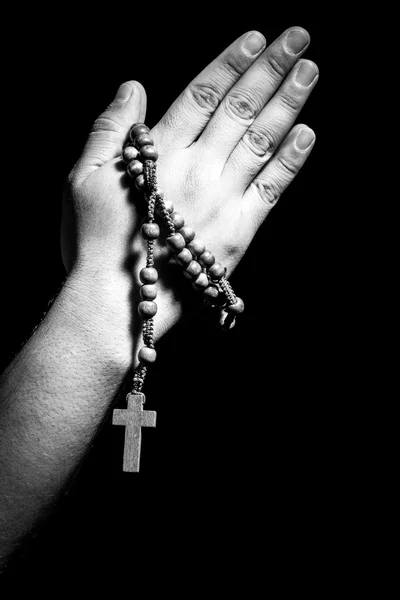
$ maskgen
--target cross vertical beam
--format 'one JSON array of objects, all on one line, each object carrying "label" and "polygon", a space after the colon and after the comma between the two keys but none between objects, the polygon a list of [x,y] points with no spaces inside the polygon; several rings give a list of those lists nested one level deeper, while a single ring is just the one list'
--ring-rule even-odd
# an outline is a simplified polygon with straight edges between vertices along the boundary
[{"label": "cross vertical beam", "polygon": [[124,449],[123,472],[138,472],[140,463],[141,439],[141,427],[156,427],[156,411],[143,411],[143,405],[145,398],[144,394],[140,393],[132,393],[127,396],[127,409],[114,409],[112,423],[115,425],[121,425],[125,426],[125,438]]}]

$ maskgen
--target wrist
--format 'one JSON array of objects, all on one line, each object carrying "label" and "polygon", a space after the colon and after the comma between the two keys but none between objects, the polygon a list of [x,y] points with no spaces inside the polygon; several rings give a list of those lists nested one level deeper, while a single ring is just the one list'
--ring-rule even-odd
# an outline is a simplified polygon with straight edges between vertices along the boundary
[{"label": "wrist", "polygon": [[124,372],[131,366],[133,347],[139,333],[133,333],[136,319],[135,313],[132,309],[132,279],[127,275],[115,276],[105,270],[74,266],[53,306],[54,311],[61,314],[64,321],[73,331],[86,340],[88,346],[95,349],[96,358],[100,354],[103,359],[111,363]]}]

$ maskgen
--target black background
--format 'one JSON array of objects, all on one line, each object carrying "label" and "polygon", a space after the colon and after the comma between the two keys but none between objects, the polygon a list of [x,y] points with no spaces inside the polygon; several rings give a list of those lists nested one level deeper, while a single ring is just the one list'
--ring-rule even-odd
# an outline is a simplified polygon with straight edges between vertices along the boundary
[{"label": "black background", "polygon": [[[134,593],[139,581],[151,587],[156,580],[168,589],[180,588],[184,571],[195,586],[210,582],[217,573],[219,583],[251,580],[285,561],[291,552],[301,553],[303,542],[320,544],[318,521],[330,491],[326,477],[330,458],[325,435],[329,429],[331,376],[327,375],[330,317],[326,302],[331,292],[326,281],[326,235],[329,217],[322,191],[327,185],[321,181],[322,149],[319,111],[320,81],[299,118],[317,133],[317,142],[309,161],[270,214],[231,280],[236,291],[245,300],[246,310],[235,329],[227,334],[217,331],[200,315],[190,328],[179,327],[158,344],[159,360],[146,384],[147,407],[158,411],[157,429],[144,431],[140,475],[121,473],[123,431],[106,422],[74,484],[53,515],[10,565],[9,579],[45,590],[50,581],[104,583],[125,579]],[[137,79],[145,86],[148,97],[147,125],[153,126],[188,82],[234,39],[249,29],[259,29],[271,43],[285,28],[299,24],[310,31],[312,43],[305,56],[317,62],[322,73],[319,26],[305,19],[270,19],[262,14],[216,19],[207,14],[193,18],[181,13],[164,21],[161,17],[143,18],[132,10],[111,18],[99,17],[86,26],[74,14],[70,26],[63,17],[55,18],[51,27],[24,24],[19,40],[19,54],[5,63],[7,117],[3,142],[9,154],[3,177],[11,184],[1,204],[3,306],[2,365],[6,365],[41,318],[65,277],[58,248],[62,185],[78,156],[93,121],[112,100],[121,81]]]}]

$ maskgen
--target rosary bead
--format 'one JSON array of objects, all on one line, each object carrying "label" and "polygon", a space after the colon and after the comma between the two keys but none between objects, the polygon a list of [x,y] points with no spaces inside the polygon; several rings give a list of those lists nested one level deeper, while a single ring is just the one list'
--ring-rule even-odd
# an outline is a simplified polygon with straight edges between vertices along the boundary
[{"label": "rosary bead", "polygon": [[144,346],[140,350],[138,354],[139,361],[142,363],[146,364],[150,364],[155,362],[157,354],[156,353],[155,349]]},{"label": "rosary bead", "polygon": [[135,139],[135,147],[139,150],[144,146],[148,145],[153,146],[154,142],[150,136],[146,133],[140,133]]},{"label": "rosary bead", "polygon": [[210,251],[206,250],[199,256],[198,262],[204,267],[208,268],[212,266],[215,262],[215,257]]},{"label": "rosary bead", "polygon": [[208,270],[209,277],[213,280],[219,280],[224,276],[226,271],[225,267],[221,264],[217,262],[215,262]]},{"label": "rosary bead", "polygon": [[219,324],[223,329],[229,330],[233,328],[235,326],[236,322],[235,316],[231,314],[228,314],[225,310],[221,310]]},{"label": "rosary bead", "polygon": [[242,299],[238,297],[237,298],[236,302],[227,306],[226,309],[229,313],[235,314],[239,314],[243,312],[244,310],[244,303]]},{"label": "rosary bead", "polygon": [[138,160],[134,159],[128,164],[127,169],[127,171],[129,175],[133,178],[135,178],[142,174],[143,174],[143,164]]},{"label": "rosary bead", "polygon": [[158,157],[158,153],[154,146],[148,145],[146,145],[140,148],[140,155],[143,161],[148,160],[157,161]]},{"label": "rosary bead", "polygon": [[158,238],[160,234],[160,228],[158,224],[153,222],[154,223],[145,223],[142,225],[141,232],[144,239],[149,240],[154,240]]},{"label": "rosary bead", "polygon": [[148,319],[154,317],[157,312],[157,304],[153,301],[144,300],[139,303],[138,307],[138,311],[141,316],[145,319]]},{"label": "rosary bead", "polygon": [[193,229],[190,227],[185,226],[180,229],[180,234],[184,237],[185,241],[187,244],[191,242],[195,237],[195,233]]},{"label": "rosary bead", "polygon": [[146,187],[146,183],[145,178],[143,174],[140,174],[136,179],[135,184],[136,188],[140,191],[141,191]]},{"label": "rosary bead", "polygon": [[180,233],[176,233],[166,238],[166,244],[171,250],[175,252],[179,252],[185,248],[185,241],[183,237]]},{"label": "rosary bead", "polygon": [[142,283],[147,284],[153,284],[157,282],[158,278],[158,274],[157,270],[153,267],[145,267],[141,269],[140,274],[140,279]]},{"label": "rosary bead", "polygon": [[204,273],[200,273],[200,275],[193,281],[193,285],[196,289],[201,290],[205,290],[209,285],[209,280],[206,274]]},{"label": "rosary bead", "polygon": [[193,259],[191,252],[186,248],[184,248],[176,257],[176,261],[183,266],[186,266],[190,264]]},{"label": "rosary bead", "polygon": [[129,163],[137,158],[138,154],[139,154],[137,149],[135,147],[131,146],[126,146],[123,151],[122,156],[123,159],[125,163]]},{"label": "rosary bead", "polygon": [[184,225],[185,222],[183,217],[177,212],[173,212],[171,215],[170,214],[171,220],[176,230],[177,230],[181,229]]},{"label": "rosary bead", "polygon": [[140,295],[143,300],[154,300],[157,296],[157,289],[155,285],[153,284],[145,284],[141,286],[140,291]]},{"label": "rosary bead", "polygon": [[202,254],[205,250],[205,245],[203,241],[196,237],[188,244],[188,248],[191,252],[194,257],[196,257]]},{"label": "rosary bead", "polygon": [[141,134],[148,134],[149,132],[149,128],[145,125],[141,123],[136,123],[131,127],[130,132],[130,139],[134,142],[136,138],[137,137]]},{"label": "rosary bead", "polygon": [[189,264],[184,270],[184,275],[189,279],[197,279],[200,274],[202,273],[202,269],[200,265],[197,261],[193,260],[189,263]]},{"label": "rosary bead", "polygon": [[220,293],[218,289],[215,285],[208,285],[208,287],[207,288],[203,290],[203,294],[208,301],[212,302],[216,301]]}]

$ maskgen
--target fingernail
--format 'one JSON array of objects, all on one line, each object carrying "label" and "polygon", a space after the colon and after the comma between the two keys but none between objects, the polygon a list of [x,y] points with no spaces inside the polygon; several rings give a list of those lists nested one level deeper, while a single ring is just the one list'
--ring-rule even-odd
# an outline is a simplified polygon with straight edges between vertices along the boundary
[{"label": "fingernail", "polygon": [[286,46],[289,52],[296,55],[300,53],[307,45],[309,42],[309,37],[307,33],[303,31],[298,29],[293,29],[295,30],[290,31],[286,39]]},{"label": "fingernail", "polygon": [[299,67],[295,75],[295,81],[303,87],[309,87],[313,82],[318,73],[318,70],[315,64],[310,62],[301,62]]},{"label": "fingernail", "polygon": [[244,42],[242,48],[245,54],[252,56],[256,55],[265,47],[266,43],[266,39],[262,34],[258,32],[254,32],[249,35]]},{"label": "fingernail", "polygon": [[315,135],[313,131],[309,129],[302,129],[298,135],[295,141],[295,144],[299,150],[303,150],[303,151],[310,147],[310,146],[313,142],[315,138]]},{"label": "fingernail", "polygon": [[115,101],[125,102],[130,98],[133,90],[131,85],[127,83],[123,83],[119,88],[115,97]]}]

